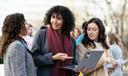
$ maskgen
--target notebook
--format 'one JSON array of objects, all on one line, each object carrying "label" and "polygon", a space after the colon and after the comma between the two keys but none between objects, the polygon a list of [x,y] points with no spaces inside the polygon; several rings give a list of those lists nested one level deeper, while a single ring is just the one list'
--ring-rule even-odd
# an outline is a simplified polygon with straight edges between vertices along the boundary
[{"label": "notebook", "polygon": [[61,67],[61,68],[74,71],[78,71],[83,69],[85,67],[88,69],[92,69],[96,67],[94,66],[96,66],[104,51],[87,51],[84,56],[83,60],[82,61],[77,64],[79,65],[73,65]]}]

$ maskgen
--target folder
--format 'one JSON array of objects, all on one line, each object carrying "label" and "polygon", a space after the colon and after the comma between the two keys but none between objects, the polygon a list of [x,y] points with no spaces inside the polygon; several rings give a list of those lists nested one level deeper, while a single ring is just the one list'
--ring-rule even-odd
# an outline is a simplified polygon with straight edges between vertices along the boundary
[{"label": "folder", "polygon": [[96,67],[94,66],[96,66],[104,51],[88,51],[86,52],[85,53],[83,59],[77,64],[79,65],[73,65],[61,67],[62,68],[67,70],[71,70],[75,72],[79,72],[78,71],[83,69],[85,67],[88,69],[92,69]]}]

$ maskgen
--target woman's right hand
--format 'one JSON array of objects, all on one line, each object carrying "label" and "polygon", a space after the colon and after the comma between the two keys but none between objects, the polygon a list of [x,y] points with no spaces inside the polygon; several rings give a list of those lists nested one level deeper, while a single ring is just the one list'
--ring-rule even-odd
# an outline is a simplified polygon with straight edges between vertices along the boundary
[{"label": "woman's right hand", "polygon": [[53,60],[56,60],[65,61],[66,59],[70,59],[74,58],[69,56],[65,53],[58,53],[52,56],[53,58]]},{"label": "woman's right hand", "polygon": [[108,60],[107,60],[109,64],[113,65],[112,66],[111,69],[115,69],[117,66],[117,64],[114,58],[108,58]]}]

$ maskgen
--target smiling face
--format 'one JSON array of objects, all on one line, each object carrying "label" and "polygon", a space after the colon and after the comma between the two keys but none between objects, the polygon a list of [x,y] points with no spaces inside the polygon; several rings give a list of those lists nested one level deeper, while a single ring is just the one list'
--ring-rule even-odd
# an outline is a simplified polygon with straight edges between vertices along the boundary
[{"label": "smiling face", "polygon": [[54,30],[61,30],[61,29],[63,25],[63,20],[61,15],[59,14],[52,14],[51,19],[50,21],[52,26]]},{"label": "smiling face", "polygon": [[98,28],[97,24],[93,23],[89,23],[87,27],[87,34],[89,38],[90,39],[94,41],[97,41],[98,39],[99,32],[99,28]]}]

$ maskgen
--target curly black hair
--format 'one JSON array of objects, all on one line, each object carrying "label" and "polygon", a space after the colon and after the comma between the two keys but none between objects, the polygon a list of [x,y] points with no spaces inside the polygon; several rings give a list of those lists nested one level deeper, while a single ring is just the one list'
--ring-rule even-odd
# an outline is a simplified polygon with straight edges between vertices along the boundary
[{"label": "curly black hair", "polygon": [[102,46],[107,49],[109,48],[109,47],[106,42],[106,39],[105,28],[102,22],[99,18],[93,18],[89,20],[86,24],[84,28],[84,34],[85,32],[84,37],[82,41],[82,43],[83,43],[85,47],[91,46],[91,47],[95,48],[96,46],[92,40],[90,40],[87,34],[87,30],[88,24],[93,23],[95,23],[98,27],[99,29],[98,42],[101,42]]},{"label": "curly black hair", "polygon": [[50,10],[49,9],[45,16],[44,20],[44,24],[47,25],[51,24],[50,21],[52,15],[54,14],[61,15],[64,22],[63,21],[63,25],[62,28],[61,33],[66,35],[69,34],[70,30],[71,32],[75,26],[75,18],[73,14],[67,7],[58,5],[57,6],[53,6]]},{"label": "curly black hair", "polygon": [[26,31],[25,26],[25,19],[23,14],[19,13],[13,13],[15,14],[11,14],[7,16],[6,17],[3,23],[2,32],[2,47],[0,51],[0,53],[2,56],[5,52],[6,54],[6,49],[11,42],[13,42],[13,41],[18,39],[19,38],[20,38],[19,34],[25,34]]}]

